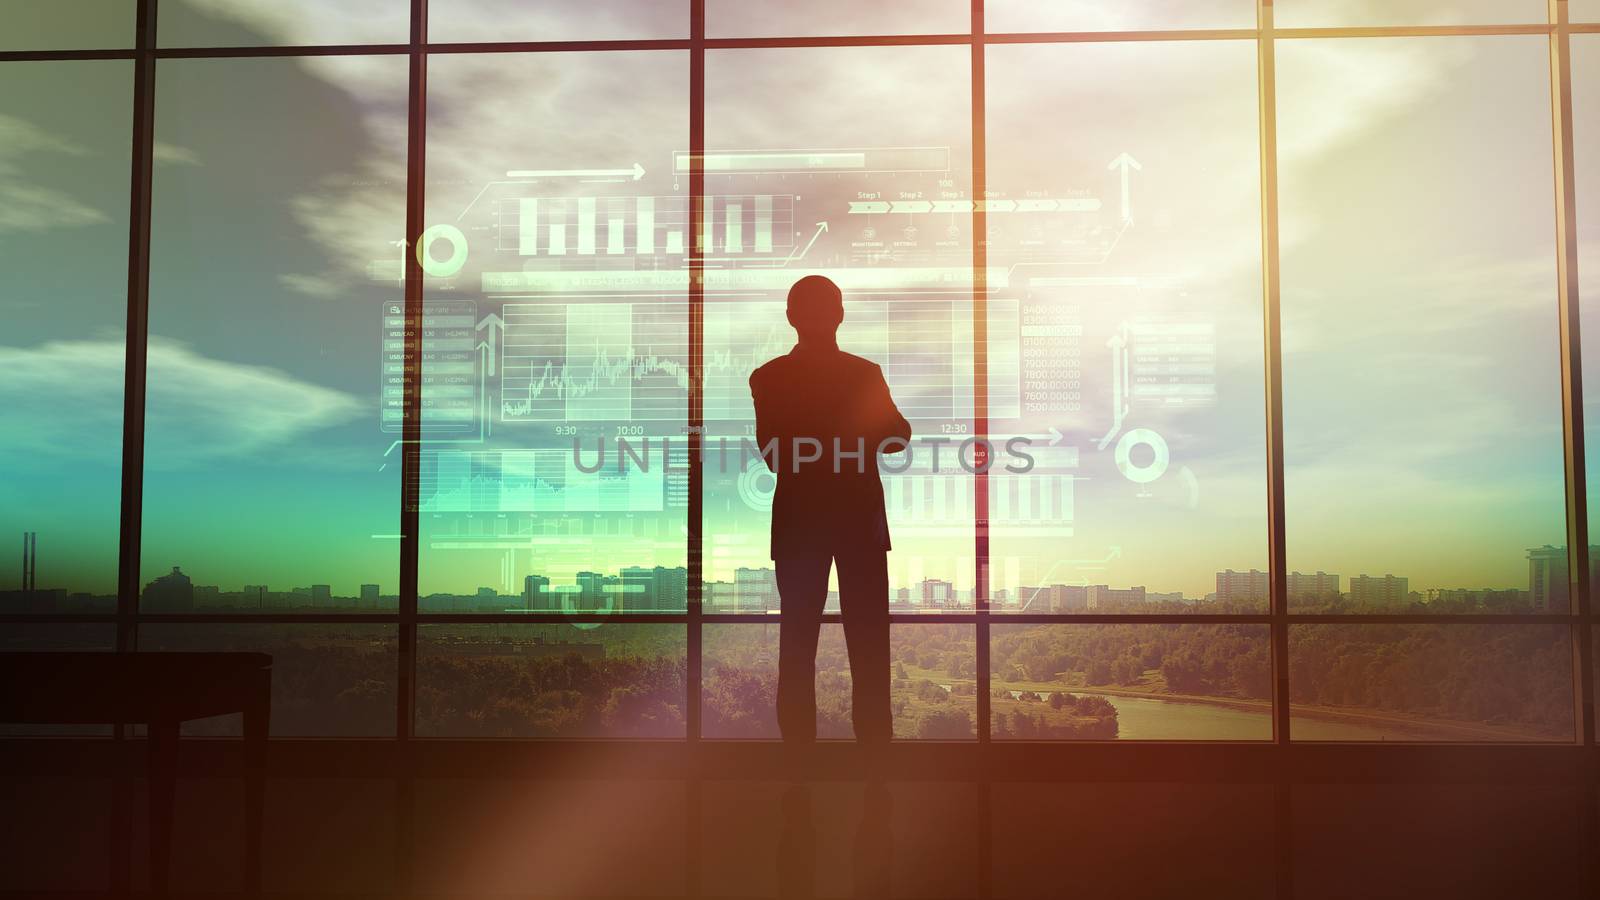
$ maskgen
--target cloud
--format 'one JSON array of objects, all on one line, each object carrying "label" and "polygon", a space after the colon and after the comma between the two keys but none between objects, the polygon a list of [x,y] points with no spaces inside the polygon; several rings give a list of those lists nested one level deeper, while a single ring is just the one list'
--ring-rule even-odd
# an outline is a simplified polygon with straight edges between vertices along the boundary
[{"label": "cloud", "polygon": [[319,299],[333,299],[341,295],[341,290],[333,280],[319,275],[286,273],[278,275],[278,281],[287,289]]},{"label": "cloud", "polygon": [[[322,429],[351,421],[362,413],[363,403],[345,392],[310,383],[273,368],[232,363],[203,356],[182,343],[152,337],[148,352],[147,457],[152,467],[174,468],[205,461],[255,457],[285,447]],[[7,436],[0,446],[13,460],[38,455],[60,460],[114,458],[121,452],[124,343],[119,339],[50,342],[31,347],[0,347],[0,431]]]},{"label": "cloud", "polygon": [[153,146],[153,162],[160,164],[195,166],[203,165],[197,154],[192,149],[160,141],[156,141]]},{"label": "cloud", "polygon": [[19,118],[0,114],[0,234],[11,232],[37,232],[58,228],[80,227],[110,221],[105,213],[81,202],[61,191],[37,183],[38,179],[29,177],[20,163],[22,157],[32,154],[82,156],[87,154],[85,149],[58,135],[53,134]]}]

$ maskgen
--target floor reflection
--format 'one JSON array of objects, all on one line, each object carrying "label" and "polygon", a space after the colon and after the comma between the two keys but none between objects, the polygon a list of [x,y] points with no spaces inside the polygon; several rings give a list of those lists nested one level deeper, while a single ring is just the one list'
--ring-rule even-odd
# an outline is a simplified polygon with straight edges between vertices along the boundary
[{"label": "floor reflection", "polygon": [[[888,787],[880,781],[868,783],[862,794],[862,803],[849,847],[850,896],[858,898],[884,898],[890,896],[893,866],[893,799]],[[791,784],[784,792],[781,800],[782,824],[777,847],[777,885],[779,898],[816,898],[818,865],[833,867],[843,860],[819,858],[816,822],[812,802],[812,788],[805,784]]]}]

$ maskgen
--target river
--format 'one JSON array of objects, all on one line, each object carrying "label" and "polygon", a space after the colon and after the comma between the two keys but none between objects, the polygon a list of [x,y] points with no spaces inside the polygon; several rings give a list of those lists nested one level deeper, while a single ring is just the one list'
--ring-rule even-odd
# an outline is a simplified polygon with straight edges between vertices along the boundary
[{"label": "river", "polygon": [[[1270,740],[1273,733],[1269,711],[1247,709],[1221,704],[1187,702],[1150,697],[1138,697],[1073,689],[1071,693],[1081,696],[1098,696],[1108,701],[1118,712],[1119,740]],[[1388,723],[1366,723],[1306,716],[1291,716],[1290,729],[1293,739],[1305,741],[1401,741],[1439,740],[1439,735],[1423,729]]]}]

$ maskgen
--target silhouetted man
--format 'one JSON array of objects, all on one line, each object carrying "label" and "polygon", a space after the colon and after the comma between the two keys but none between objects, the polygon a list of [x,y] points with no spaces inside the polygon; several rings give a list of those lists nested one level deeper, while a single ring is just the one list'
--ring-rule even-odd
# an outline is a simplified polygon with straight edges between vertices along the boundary
[{"label": "silhouetted man", "polygon": [[837,565],[841,608],[853,682],[852,715],[857,741],[877,748],[888,743],[892,728],[889,698],[890,662],[887,561],[890,539],[876,453],[903,451],[911,435],[910,425],[897,409],[878,364],[838,350],[835,336],[844,314],[840,289],[826,277],[809,276],[798,281],[788,293],[787,318],[799,336],[794,350],[757,368],[750,380],[757,421],[757,436],[767,465],[778,476],[772,511],[771,551],[785,620],[781,628],[777,716],[784,739],[807,744],[815,740],[814,662],[831,566]]}]

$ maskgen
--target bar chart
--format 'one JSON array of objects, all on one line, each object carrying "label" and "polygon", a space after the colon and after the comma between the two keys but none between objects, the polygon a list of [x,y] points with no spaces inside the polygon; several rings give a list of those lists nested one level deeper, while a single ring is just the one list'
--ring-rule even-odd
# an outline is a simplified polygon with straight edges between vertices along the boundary
[{"label": "bar chart", "polygon": [[[570,257],[630,258],[686,255],[689,237],[688,200],[682,195],[598,197],[594,196],[501,198],[496,204],[497,249],[503,253],[560,260]],[[694,237],[702,254],[742,258],[787,257],[795,247],[795,205],[793,195],[773,194],[708,196],[700,233]]]}]

